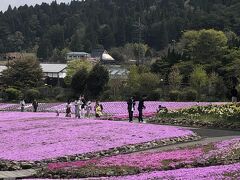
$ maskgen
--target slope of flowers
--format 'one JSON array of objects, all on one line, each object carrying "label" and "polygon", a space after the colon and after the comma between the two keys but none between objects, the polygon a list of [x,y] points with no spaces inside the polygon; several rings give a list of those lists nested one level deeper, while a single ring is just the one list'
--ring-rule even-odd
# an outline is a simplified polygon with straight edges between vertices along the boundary
[{"label": "slope of flowers", "polygon": [[17,160],[39,160],[53,158],[61,156],[72,155],[99,151],[131,144],[135,144],[176,137],[189,136],[194,135],[193,131],[167,126],[159,126],[147,124],[139,124],[123,122],[101,121],[67,118],[55,117],[55,113],[21,113],[14,112],[10,113],[4,112],[0,112],[0,130],[1,134],[0,145],[0,159]]},{"label": "slope of flowers", "polygon": [[98,167],[113,167],[118,166],[135,167],[141,169],[139,170],[150,169],[158,169],[165,165],[165,162],[170,161],[170,162],[179,161],[183,162],[181,161],[193,162],[192,160],[196,157],[198,157],[203,154],[203,152],[201,148],[198,148],[194,149],[189,149],[170,151],[165,152],[143,153],[136,153],[132,154],[120,155],[109,157],[105,157],[100,159],[85,161],[70,162],[60,163],[50,163],[47,167],[51,170],[59,169],[68,167],[75,168],[73,167],[79,168],[90,165]]},{"label": "slope of flowers", "polygon": [[138,174],[139,175],[128,176],[118,177],[108,178],[106,179],[113,180],[147,180],[166,179],[170,179],[187,180],[191,180],[195,179],[200,180],[216,180],[235,179],[239,179],[240,175],[240,163],[236,163],[236,164],[227,165],[215,166],[199,168],[182,169],[166,171],[158,171],[146,173]]},{"label": "slope of flowers", "polygon": [[[109,157],[104,157],[97,159],[86,161],[67,162],[61,163],[50,163],[47,167],[51,170],[55,170],[67,168],[80,168],[88,166],[92,166],[100,168],[103,167],[133,167],[142,171],[148,169],[155,170],[165,168],[174,168],[180,165],[190,165],[194,166],[194,164],[199,163],[205,164],[212,159],[220,159],[218,160],[224,159],[226,164],[228,163],[228,159],[233,160],[233,153],[240,150],[240,138],[235,138],[230,140],[220,141],[213,144],[211,143],[204,145],[200,145],[196,147],[187,147],[183,149],[175,149],[167,151],[160,151],[140,152],[128,154],[120,155]],[[235,158],[240,158],[240,154],[239,152]]]}]

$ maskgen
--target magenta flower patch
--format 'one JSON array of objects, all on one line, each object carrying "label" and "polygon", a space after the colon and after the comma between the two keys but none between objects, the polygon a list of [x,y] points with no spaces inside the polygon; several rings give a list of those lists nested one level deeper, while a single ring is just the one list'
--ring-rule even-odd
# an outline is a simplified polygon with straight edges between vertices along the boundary
[{"label": "magenta flower patch", "polygon": [[28,113],[14,112],[10,113],[4,112],[0,112],[0,131],[1,135],[0,144],[0,159],[17,160],[40,160],[58,157],[68,155],[72,155],[105,150],[116,147],[120,147],[126,145],[141,143],[168,138],[187,136],[195,134],[192,131],[175,127],[146,124],[139,124],[124,122],[118,122],[94,120],[75,119],[73,118],[56,117],[55,113]]},{"label": "magenta flower patch", "polygon": [[158,171],[143,173],[137,175],[127,176],[117,177],[107,178],[110,180],[147,180],[164,179],[168,179],[189,180],[195,180],[193,179],[200,180],[214,180],[233,179],[237,179],[237,177],[233,178],[229,177],[229,174],[233,174],[232,175],[240,173],[240,162],[235,164],[228,165],[214,166],[200,168],[196,168],[182,169],[166,171]]}]

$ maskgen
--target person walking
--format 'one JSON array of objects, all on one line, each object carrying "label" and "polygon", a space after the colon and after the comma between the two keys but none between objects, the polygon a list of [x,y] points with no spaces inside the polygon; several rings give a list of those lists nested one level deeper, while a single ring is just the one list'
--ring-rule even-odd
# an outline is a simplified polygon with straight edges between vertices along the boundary
[{"label": "person walking", "polygon": [[237,102],[238,92],[235,86],[234,86],[232,90],[231,91],[232,101],[233,103]]},{"label": "person walking", "polygon": [[75,108],[75,118],[80,118],[80,101],[79,100],[75,100],[74,104]]},{"label": "person walking", "polygon": [[129,121],[130,122],[134,121],[133,120],[133,113],[135,109],[135,102],[134,97],[131,97],[127,102],[128,107]]},{"label": "person walking", "polygon": [[146,96],[143,96],[139,101],[138,108],[139,114],[138,119],[140,123],[143,122],[143,109],[145,109],[146,108],[144,104],[144,102],[146,98]]},{"label": "person walking", "polygon": [[85,111],[86,101],[84,95],[82,96],[80,96],[81,106],[80,105],[81,111],[80,112],[80,116],[84,118],[85,116]]},{"label": "person walking", "polygon": [[86,105],[86,109],[85,107],[86,111],[86,117],[89,118],[90,116],[90,114],[92,110],[91,101],[88,101]]},{"label": "person walking", "polygon": [[37,112],[38,104],[37,100],[35,98],[32,103],[34,113],[35,112]]},{"label": "person walking", "polygon": [[24,112],[25,106],[26,105],[24,99],[21,101],[20,100],[21,112]]},{"label": "person walking", "polygon": [[66,117],[71,117],[71,104],[69,100],[66,106]]}]

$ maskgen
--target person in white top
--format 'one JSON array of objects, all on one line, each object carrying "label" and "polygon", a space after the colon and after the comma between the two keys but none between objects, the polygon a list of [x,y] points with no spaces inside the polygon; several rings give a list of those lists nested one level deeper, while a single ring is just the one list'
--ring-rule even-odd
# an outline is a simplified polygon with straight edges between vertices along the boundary
[{"label": "person in white top", "polygon": [[20,100],[21,112],[24,112],[25,107],[25,103],[24,98],[21,102]]}]

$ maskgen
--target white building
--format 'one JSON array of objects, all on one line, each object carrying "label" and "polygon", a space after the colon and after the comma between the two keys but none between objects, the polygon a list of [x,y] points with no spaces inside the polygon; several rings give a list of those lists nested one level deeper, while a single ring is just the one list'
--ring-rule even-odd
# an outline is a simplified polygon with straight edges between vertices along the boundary
[{"label": "white building", "polygon": [[66,72],[67,64],[42,64],[44,63],[40,64],[41,66],[45,77],[56,78],[65,78],[66,74]]},{"label": "white building", "polygon": [[87,59],[91,57],[92,56],[88,53],[84,52],[70,52],[66,54],[66,59],[69,61],[70,60],[83,59]]}]

